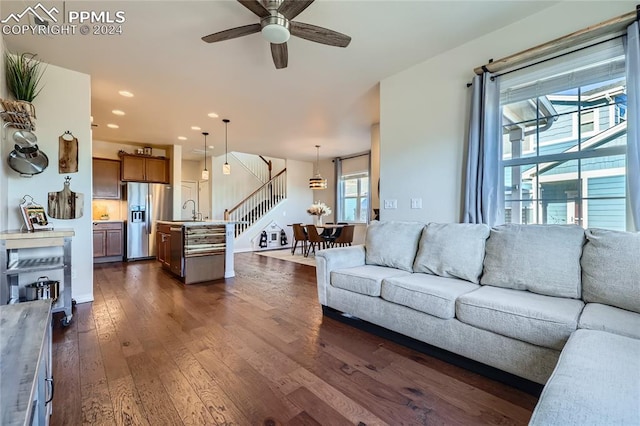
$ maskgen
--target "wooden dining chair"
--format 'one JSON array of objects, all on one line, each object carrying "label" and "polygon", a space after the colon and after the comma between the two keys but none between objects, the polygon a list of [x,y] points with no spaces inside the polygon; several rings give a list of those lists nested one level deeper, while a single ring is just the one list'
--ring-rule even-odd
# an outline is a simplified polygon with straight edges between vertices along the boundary
[{"label": "wooden dining chair", "polygon": [[291,250],[292,256],[295,252],[298,242],[301,242],[301,250],[303,255],[306,256],[307,248],[307,244],[308,238],[307,233],[301,223],[292,224],[293,229],[294,243]]},{"label": "wooden dining chair", "polygon": [[339,235],[333,242],[333,246],[351,246],[353,241],[354,234],[354,230],[355,226],[353,225],[345,225],[341,230]]},{"label": "wooden dining chair", "polygon": [[320,249],[326,248],[327,243],[327,239],[320,235],[315,225],[306,225],[308,237],[309,245],[307,248],[306,256],[308,256],[310,251],[312,250],[315,255],[316,245]]}]

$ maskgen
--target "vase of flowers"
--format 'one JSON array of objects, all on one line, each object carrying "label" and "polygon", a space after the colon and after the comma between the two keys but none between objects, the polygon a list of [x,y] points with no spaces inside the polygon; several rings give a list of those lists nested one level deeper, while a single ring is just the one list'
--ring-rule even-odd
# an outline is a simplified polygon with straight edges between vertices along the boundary
[{"label": "vase of flowers", "polygon": [[314,216],[316,226],[322,226],[322,216],[328,215],[332,213],[331,208],[324,203],[320,202],[316,202],[307,209],[307,213]]}]

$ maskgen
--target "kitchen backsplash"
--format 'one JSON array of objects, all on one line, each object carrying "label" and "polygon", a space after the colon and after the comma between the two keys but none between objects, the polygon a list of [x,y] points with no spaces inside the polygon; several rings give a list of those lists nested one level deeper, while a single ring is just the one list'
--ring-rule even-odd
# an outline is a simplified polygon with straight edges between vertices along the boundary
[{"label": "kitchen backsplash", "polygon": [[103,200],[92,200],[92,219],[97,221],[100,220],[125,220],[126,212],[126,202],[118,200]]}]

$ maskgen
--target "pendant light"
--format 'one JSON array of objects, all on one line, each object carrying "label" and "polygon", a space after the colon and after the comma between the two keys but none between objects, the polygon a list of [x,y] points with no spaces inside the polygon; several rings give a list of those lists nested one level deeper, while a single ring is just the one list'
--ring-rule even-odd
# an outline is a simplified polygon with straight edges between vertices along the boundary
[{"label": "pendant light", "polygon": [[319,151],[320,145],[315,145],[317,152],[317,156],[315,168],[315,172],[314,177],[309,179],[309,188],[314,189],[327,189],[327,179],[322,178],[319,168]]},{"label": "pendant light", "polygon": [[227,156],[228,150],[227,129],[228,123],[231,121],[228,119],[224,119],[222,120],[225,124],[225,162],[223,165],[223,174],[228,175],[230,175],[231,171],[229,163],[228,165]]},{"label": "pendant light", "polygon": [[206,156],[207,142],[207,137],[209,133],[207,132],[202,132],[202,135],[204,135],[204,170],[202,170],[201,175],[201,179],[204,180],[208,180],[209,178],[209,172],[207,169],[207,160]]}]

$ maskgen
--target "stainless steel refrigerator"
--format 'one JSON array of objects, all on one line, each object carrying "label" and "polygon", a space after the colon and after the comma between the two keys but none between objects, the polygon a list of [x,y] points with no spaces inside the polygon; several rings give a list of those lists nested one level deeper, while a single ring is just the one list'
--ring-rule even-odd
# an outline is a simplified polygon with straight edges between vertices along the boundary
[{"label": "stainless steel refrigerator", "polygon": [[143,183],[127,183],[127,194],[128,213],[127,222],[127,260],[149,259],[156,256],[156,221],[161,220],[172,220],[172,190],[171,185]]}]

